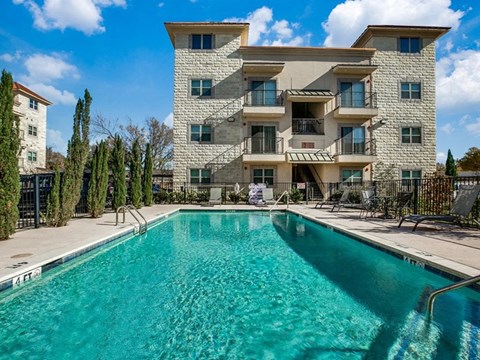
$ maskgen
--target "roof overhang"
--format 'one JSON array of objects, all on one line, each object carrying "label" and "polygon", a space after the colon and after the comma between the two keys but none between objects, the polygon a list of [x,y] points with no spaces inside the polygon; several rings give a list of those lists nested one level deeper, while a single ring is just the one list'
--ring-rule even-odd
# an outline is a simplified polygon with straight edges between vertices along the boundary
[{"label": "roof overhang", "polygon": [[277,74],[283,71],[285,64],[284,62],[244,62],[243,65],[243,72],[246,73],[260,73],[264,74],[267,73]]},{"label": "roof overhang", "polygon": [[248,35],[249,23],[225,22],[165,22],[164,24],[174,48],[175,46],[175,34],[210,33],[214,34],[217,33],[239,33],[241,36],[241,45],[243,46],[248,44]]},{"label": "roof overhang", "polygon": [[292,163],[310,163],[314,164],[323,163],[333,163],[334,160],[327,150],[318,150],[313,152],[311,151],[301,151],[303,152],[292,151],[287,153],[287,162]]},{"label": "roof overhang", "polygon": [[23,85],[17,82],[14,82],[13,86],[13,90],[14,94],[16,94],[20,93],[25,96],[32,98],[43,104],[47,106],[52,105],[52,102],[39,95],[30,89]]},{"label": "roof overhang", "polygon": [[329,90],[304,89],[299,90],[295,89],[290,89],[286,91],[287,98],[286,96],[287,101],[296,102],[328,102],[336,96]]},{"label": "roof overhang", "polygon": [[398,37],[398,36],[421,37],[433,38],[435,40],[447,33],[452,28],[448,27],[425,26],[381,25],[369,25],[366,29],[353,44],[351,48],[362,48],[370,39],[373,36]]},{"label": "roof overhang", "polygon": [[245,55],[258,56],[262,55],[271,56],[297,56],[314,57],[314,60],[319,60],[315,57],[322,56],[335,56],[358,57],[367,58],[372,57],[375,53],[376,49],[372,48],[341,48],[319,47],[303,47],[281,46],[240,46],[240,54]]},{"label": "roof overhang", "polygon": [[377,65],[357,64],[339,64],[331,68],[332,69],[334,74],[351,75],[369,75],[373,73],[378,67]]}]

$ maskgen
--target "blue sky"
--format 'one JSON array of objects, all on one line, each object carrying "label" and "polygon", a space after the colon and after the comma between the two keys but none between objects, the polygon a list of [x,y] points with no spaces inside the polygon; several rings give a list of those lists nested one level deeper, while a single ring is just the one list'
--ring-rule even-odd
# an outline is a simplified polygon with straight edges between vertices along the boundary
[{"label": "blue sky", "polygon": [[280,0],[251,1],[201,0],[2,0],[0,6],[0,68],[10,71],[14,78],[54,103],[48,110],[47,144],[64,153],[72,130],[72,119],[76,101],[87,87],[93,96],[92,113],[120,123],[141,123],[152,116],[171,125],[173,104],[173,49],[163,23],[178,21],[246,21],[251,23],[249,41],[251,45],[350,46],[368,24],[421,25],[449,26],[453,29],[437,43],[437,159],[445,162],[447,150],[451,149],[455,158],[460,158],[472,146],[480,146],[480,2],[476,0],[347,0],[343,1],[309,0],[295,2]]}]

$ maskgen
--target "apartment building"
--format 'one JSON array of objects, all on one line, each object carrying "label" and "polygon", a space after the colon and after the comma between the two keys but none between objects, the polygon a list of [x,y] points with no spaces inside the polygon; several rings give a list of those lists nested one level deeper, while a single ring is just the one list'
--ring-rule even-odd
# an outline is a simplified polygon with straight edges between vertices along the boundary
[{"label": "apartment building", "polygon": [[47,107],[52,104],[51,102],[31,90],[18,82],[14,82],[13,88],[14,98],[14,105],[13,109],[14,113],[19,119],[19,124],[21,143],[21,151],[19,155],[19,168],[21,174],[40,172],[45,170],[46,164],[46,135],[47,113]]},{"label": "apartment building", "polygon": [[354,183],[375,179],[375,163],[393,167],[399,179],[417,178],[435,170],[436,157],[435,62],[435,41],[450,29],[443,27],[399,26],[368,26],[350,48],[251,46],[247,44],[249,23],[196,23],[174,22],[165,25],[175,50],[174,93],[174,181],[192,183],[268,183],[270,187],[278,183],[315,182],[325,195],[325,184],[333,182]]}]

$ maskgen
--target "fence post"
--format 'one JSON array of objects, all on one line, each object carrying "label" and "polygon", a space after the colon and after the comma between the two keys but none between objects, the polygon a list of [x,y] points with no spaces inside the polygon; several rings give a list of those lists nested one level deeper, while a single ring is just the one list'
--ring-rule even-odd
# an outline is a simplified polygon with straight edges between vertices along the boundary
[{"label": "fence post", "polygon": [[35,173],[34,178],[34,224],[35,228],[38,228],[40,223],[40,190],[39,186],[40,184],[39,179],[39,175]]},{"label": "fence post", "polygon": [[420,179],[413,179],[413,212],[414,214],[418,214],[418,202],[419,198],[418,194],[419,190],[419,183]]},{"label": "fence post", "polygon": [[[305,188],[306,200],[306,205],[308,205],[309,201],[309,184],[308,180],[305,184]],[[288,207],[288,203],[287,201],[287,205]]]}]

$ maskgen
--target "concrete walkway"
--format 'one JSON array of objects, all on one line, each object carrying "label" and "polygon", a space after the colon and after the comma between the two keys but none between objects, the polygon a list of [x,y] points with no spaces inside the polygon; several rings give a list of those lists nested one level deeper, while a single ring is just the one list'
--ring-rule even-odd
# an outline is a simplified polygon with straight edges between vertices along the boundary
[{"label": "concrete walkway", "polygon": [[[452,226],[422,225],[412,234],[412,223],[406,223],[398,230],[396,221],[373,218],[359,219],[359,210],[348,209],[337,212],[331,212],[327,209],[314,209],[314,205],[290,205],[289,210],[307,218],[352,234],[366,241],[372,242],[399,253],[416,262],[428,264],[460,277],[466,277],[480,274],[480,229],[464,229]],[[0,284],[4,281],[26,273],[38,267],[102,241],[113,236],[118,236],[133,229],[135,222],[128,214],[126,223],[115,227],[115,214],[109,213],[98,219],[72,219],[67,227],[51,228],[46,227],[18,231],[11,239],[0,241]],[[197,205],[157,205],[140,210],[148,221],[180,209],[215,210],[241,209],[261,210],[255,207],[246,205],[230,206],[201,207]]]}]

